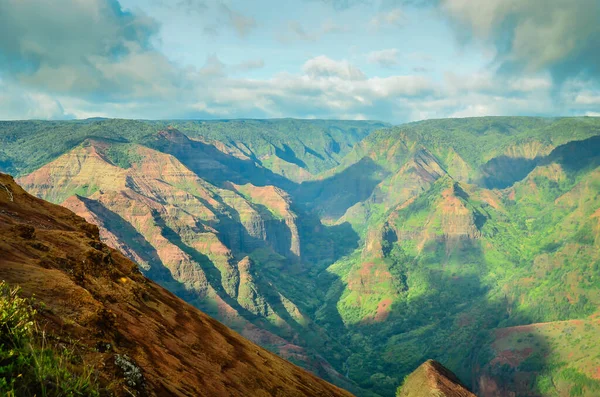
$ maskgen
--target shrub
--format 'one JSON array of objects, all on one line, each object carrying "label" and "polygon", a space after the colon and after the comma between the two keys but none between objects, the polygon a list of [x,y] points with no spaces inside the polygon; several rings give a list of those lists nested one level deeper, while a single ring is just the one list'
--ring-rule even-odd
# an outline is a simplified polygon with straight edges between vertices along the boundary
[{"label": "shrub", "polygon": [[126,355],[116,355],[115,359],[115,363],[122,371],[127,385],[131,387],[138,388],[142,388],[144,384],[144,380],[143,375],[140,368]]}]

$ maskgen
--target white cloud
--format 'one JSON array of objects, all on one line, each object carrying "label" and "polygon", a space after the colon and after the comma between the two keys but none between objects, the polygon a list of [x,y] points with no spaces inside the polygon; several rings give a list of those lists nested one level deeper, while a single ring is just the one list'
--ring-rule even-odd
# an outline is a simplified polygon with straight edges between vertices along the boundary
[{"label": "white cloud", "polygon": [[[93,101],[69,98],[62,101],[66,111],[78,117],[104,116],[134,118],[183,118],[187,117],[206,118],[233,117],[303,117],[334,118],[404,120],[410,119],[412,109],[411,101],[416,103],[421,97],[435,95],[434,83],[421,76],[393,76],[384,78],[376,77],[368,78],[357,68],[347,61],[337,61],[322,56],[307,61],[300,74],[281,73],[265,80],[232,78],[222,74],[218,76],[203,76],[193,73],[189,79],[191,89],[178,92],[167,101],[134,101],[97,104]],[[225,71],[232,68],[224,64]]]},{"label": "white cloud", "polygon": [[377,51],[373,51],[368,54],[367,57],[368,62],[373,64],[377,64],[383,67],[387,67],[388,68],[393,67],[399,64],[398,56],[399,54],[399,50],[394,48],[395,49],[386,49]]},{"label": "white cloud", "polygon": [[600,93],[594,93],[587,91],[578,94],[575,99],[575,103],[583,105],[593,105],[600,106]]},{"label": "white cloud", "polygon": [[150,43],[152,38],[158,30],[158,22],[144,15],[123,11],[116,0],[94,0],[82,1],[58,0],[51,2],[40,2],[32,0],[6,0],[0,4],[0,59],[0,67],[6,80],[12,80],[32,89],[74,95],[116,98],[162,95],[166,92],[175,90],[179,84],[179,77],[175,66],[161,53],[153,49]]},{"label": "white cloud", "polygon": [[39,92],[28,92],[24,91],[18,87],[8,85],[4,83],[0,82],[0,119],[5,120],[32,119],[61,119],[70,118],[73,116],[66,113],[61,103],[56,99],[49,95]]},{"label": "white cloud", "polygon": [[467,75],[461,74],[452,71],[450,72],[446,72],[444,76],[444,80],[450,92],[454,94],[467,91],[473,91],[477,92],[482,91],[493,91],[496,87],[496,81],[495,76],[492,72],[483,71]]},{"label": "white cloud", "polygon": [[467,92],[476,92],[500,95],[522,94],[526,94],[530,92],[543,92],[548,95],[553,86],[551,77],[545,74],[519,77],[503,76],[499,76],[491,71],[481,71],[476,73],[472,73],[467,75],[454,72],[449,72],[445,73],[444,78],[448,92],[455,94]]},{"label": "white cloud", "polygon": [[[552,115],[559,114],[571,115],[598,114],[600,95],[591,79],[571,78],[561,85],[553,84],[551,72],[522,70],[518,75],[487,68],[471,74],[447,73],[440,78],[420,74],[382,76],[369,75],[348,60],[322,55],[306,60],[295,73],[279,73],[263,79],[241,78],[243,72],[264,67],[264,61],[258,57],[234,64],[227,64],[214,55],[208,57],[203,68],[186,67],[172,62],[152,46],[159,23],[144,15],[121,10],[116,0],[56,1],[62,8],[31,0],[0,0],[0,67],[4,80],[0,85],[0,118],[54,118],[99,116],[133,118],[309,117],[373,119],[400,122],[433,117],[526,114]],[[400,54],[397,49],[387,48],[364,55],[362,61],[390,67],[405,61],[431,62],[424,54]],[[255,26],[250,17],[245,17],[228,8],[221,10],[221,16],[239,36],[249,35]],[[327,20],[315,32],[308,33],[298,24],[295,38],[304,35],[306,40],[315,40],[325,34],[344,31],[344,27]],[[378,26],[398,26],[403,20],[402,13],[398,9],[376,16],[374,24]],[[498,9],[482,4],[482,18],[497,25]],[[473,30],[482,36],[495,34],[475,20]],[[204,8],[200,2],[184,0],[181,4],[201,12]],[[453,4],[454,12],[461,9],[458,0],[444,0],[447,7]],[[205,2],[213,13],[218,11],[214,3]],[[508,0],[490,0],[495,4]],[[471,5],[473,0],[460,0]],[[56,37],[47,35],[51,30]]]},{"label": "white cloud", "polygon": [[[377,119],[395,122],[403,122],[429,118],[460,117],[490,115],[519,115],[534,114],[593,115],[595,111],[577,101],[577,87],[586,86],[582,83],[573,84],[560,103],[554,102],[545,76],[524,76],[516,79],[508,77],[501,78],[489,73],[470,75],[447,74],[445,79],[436,81],[421,75],[399,75],[386,77],[368,76],[346,60],[336,60],[323,56],[308,60],[298,73],[279,73],[268,79],[235,78],[225,73],[235,69],[236,65],[225,65],[215,57],[206,64],[217,64],[216,74],[203,74],[193,70],[181,72],[188,86],[172,93],[163,100],[130,100],[126,102],[98,102],[75,97],[61,97],[57,99],[49,95],[38,97],[32,94],[22,93],[32,105],[23,105],[23,99],[13,98],[13,108],[36,108],[36,115],[21,111],[20,117],[62,118],[71,115],[79,118],[99,116],[132,118],[160,118],[297,117],[366,119]],[[11,95],[0,100],[3,109],[11,109]]]},{"label": "white cloud", "polygon": [[547,70],[551,72],[554,78],[561,82],[569,78],[577,78],[580,74],[600,78],[600,63],[597,55],[600,51],[600,2],[596,0],[578,0],[574,2],[562,0],[491,0],[440,0],[441,8],[453,21],[459,35],[464,39],[474,39],[485,43],[496,49],[498,63],[507,70],[531,73]]},{"label": "white cloud", "polygon": [[384,78],[375,77],[368,80],[370,89],[374,95],[381,97],[393,97],[397,96],[410,97],[423,96],[435,94],[438,89],[431,79],[421,76],[406,75],[404,76],[392,76]]},{"label": "white cloud", "polygon": [[512,90],[516,91],[527,92],[539,90],[550,90],[553,86],[551,78],[548,75],[543,77],[522,77],[512,81],[509,86]]}]

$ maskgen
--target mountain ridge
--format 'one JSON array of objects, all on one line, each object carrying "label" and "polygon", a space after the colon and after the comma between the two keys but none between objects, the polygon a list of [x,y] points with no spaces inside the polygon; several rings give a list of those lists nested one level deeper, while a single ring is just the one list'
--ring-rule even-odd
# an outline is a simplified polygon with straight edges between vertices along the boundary
[{"label": "mountain ridge", "polygon": [[[195,182],[184,184],[151,179],[119,188],[129,196],[116,200],[85,189],[69,205],[82,206],[76,201],[119,203],[111,211],[89,216],[105,223],[106,241],[113,239],[109,220],[126,227],[120,249],[147,247],[163,239],[195,262],[197,285],[211,289],[203,302],[185,294],[186,299],[277,353],[303,357],[300,364],[359,395],[393,396],[401,379],[431,357],[443,363],[478,394],[497,397],[524,391],[551,396],[549,379],[556,381],[562,393],[578,387],[592,397],[596,391],[595,356],[572,339],[566,344],[580,359],[579,364],[563,363],[565,350],[554,345],[553,325],[567,336],[569,328],[560,322],[581,321],[593,328],[581,335],[592,338],[595,310],[600,298],[595,292],[600,226],[595,215],[600,209],[599,145],[600,123],[594,118],[558,118],[493,117],[487,118],[424,121],[371,132],[326,169],[307,178],[290,179],[258,155],[254,157],[241,144],[236,148],[198,136],[190,137],[176,128],[149,130],[149,144],[108,142],[114,163],[134,181],[143,180],[144,150],[152,150],[154,161],[178,161]],[[545,322],[553,326],[533,327],[524,335],[508,339],[495,331]],[[158,212],[146,211],[145,219],[155,232],[149,233],[132,216],[148,201]],[[295,169],[307,159],[280,146],[279,159],[287,158]],[[27,187],[42,196],[53,191],[41,182]],[[182,294],[188,293],[179,281],[165,286]],[[82,186],[87,177],[70,189],[56,189],[66,196]],[[510,350],[527,352],[513,360]]]}]

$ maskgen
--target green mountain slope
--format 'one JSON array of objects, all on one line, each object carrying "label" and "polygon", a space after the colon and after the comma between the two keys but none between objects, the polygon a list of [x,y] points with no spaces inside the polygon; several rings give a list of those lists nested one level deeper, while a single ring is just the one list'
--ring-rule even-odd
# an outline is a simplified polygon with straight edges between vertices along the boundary
[{"label": "green mountain slope", "polygon": [[[440,361],[480,396],[540,395],[545,396],[594,395],[598,389],[600,358],[591,343],[597,335],[597,309],[600,303],[600,119],[588,118],[560,118],[493,117],[426,121],[370,132],[382,124],[320,121],[143,122],[119,120],[54,123],[32,122],[0,125],[5,154],[0,163],[22,173],[37,169],[19,180],[31,193],[65,205],[101,227],[103,239],[139,263],[148,276],[258,342],[360,395],[393,396],[402,379],[430,358]],[[39,136],[73,136],[72,144],[44,142]]]},{"label": "green mountain slope", "polygon": [[[356,252],[332,265],[327,271],[342,282],[330,287],[330,300],[322,308],[317,321],[331,332],[343,329],[338,335],[353,351],[345,365],[351,378],[384,394],[390,394],[397,375],[408,373],[429,356],[440,360],[485,396],[487,388],[477,389],[479,381],[489,376],[478,371],[482,366],[491,373],[503,365],[493,342],[495,329],[526,324],[590,318],[600,302],[595,281],[599,242],[597,212],[600,207],[599,160],[600,151],[599,122],[591,119],[545,120],[532,127],[528,118],[516,129],[514,118],[507,121],[504,141],[499,137],[498,126],[504,119],[472,119],[473,126],[463,129],[454,128],[456,124],[468,124],[472,120],[447,121],[447,130],[442,134],[443,121],[423,122],[376,133],[362,142],[349,157],[355,165],[368,159],[380,168],[371,175],[374,187],[367,198],[362,197],[335,222],[350,221],[362,237],[363,245]],[[546,377],[559,376],[565,371],[577,371],[592,384],[600,361],[596,355],[569,344],[561,349],[579,354],[584,365],[561,362],[540,364]],[[558,353],[547,345],[548,341],[534,336],[532,342],[536,347],[525,358],[540,351],[547,356]],[[533,375],[528,390],[539,390],[540,372]],[[580,386],[577,380],[562,386],[562,391],[580,387],[595,390],[592,386]],[[497,180],[511,181],[503,190],[491,189]],[[527,173],[521,168],[523,158],[532,160]],[[331,215],[326,206],[318,205],[317,210],[326,217]],[[510,363],[513,373],[520,373],[517,361]],[[472,140],[472,150],[463,147],[466,137]],[[478,130],[482,123],[489,123],[490,129]],[[486,147],[488,138],[499,144]],[[500,376],[499,384],[512,383]],[[507,163],[518,164],[512,169],[505,168]]]},{"label": "green mountain slope", "polygon": [[0,170],[17,175],[29,173],[77,146],[88,138],[109,139],[119,142],[147,144],[155,138],[155,132],[171,126],[178,129],[192,139],[201,139],[204,143],[215,144],[217,149],[241,159],[249,159],[279,174],[283,174],[294,180],[300,180],[334,166],[350,151],[355,144],[376,129],[386,127],[386,123],[365,121],[339,121],[283,119],[279,120],[167,121],[155,121],[110,119],[72,121],[0,121]]}]

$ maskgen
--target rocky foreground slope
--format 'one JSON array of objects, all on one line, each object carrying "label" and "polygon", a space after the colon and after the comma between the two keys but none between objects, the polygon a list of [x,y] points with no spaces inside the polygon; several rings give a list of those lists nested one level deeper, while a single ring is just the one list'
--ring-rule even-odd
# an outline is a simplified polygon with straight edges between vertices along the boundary
[{"label": "rocky foreground slope", "polygon": [[[231,396],[351,396],[347,393],[252,343],[179,299],[143,276],[136,265],[119,252],[104,245],[100,240],[98,228],[66,209],[30,196],[7,175],[0,173],[0,278],[11,285],[20,285],[25,296],[35,295],[41,322],[50,335],[79,353],[85,363],[95,368],[105,391],[116,395]],[[134,383],[128,378],[135,367],[143,374]],[[125,356],[130,370],[123,370],[122,360]]]}]

